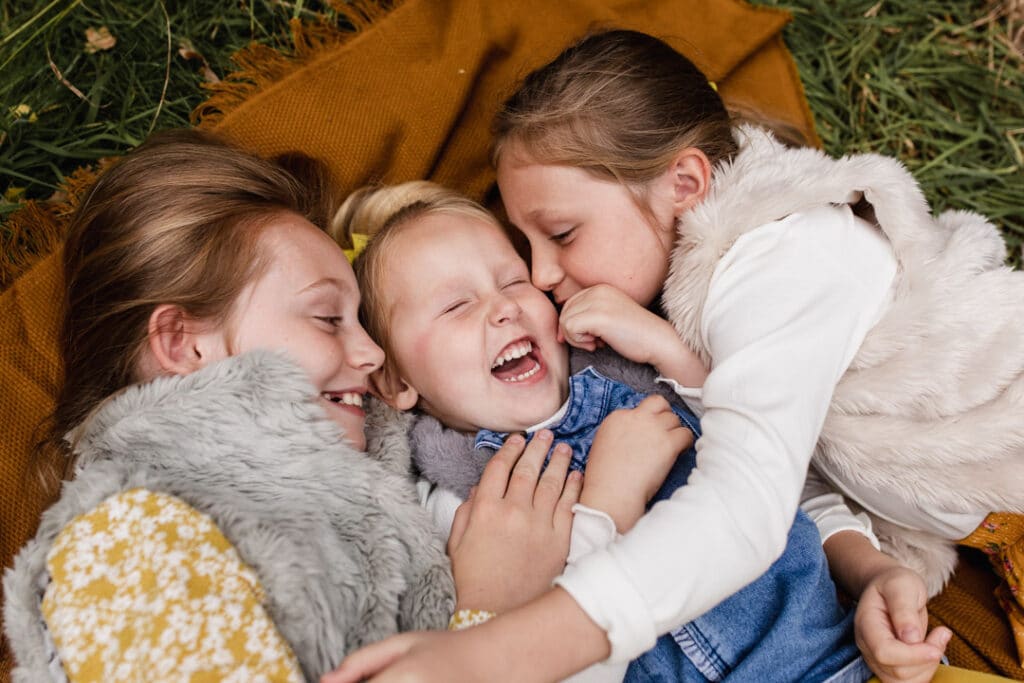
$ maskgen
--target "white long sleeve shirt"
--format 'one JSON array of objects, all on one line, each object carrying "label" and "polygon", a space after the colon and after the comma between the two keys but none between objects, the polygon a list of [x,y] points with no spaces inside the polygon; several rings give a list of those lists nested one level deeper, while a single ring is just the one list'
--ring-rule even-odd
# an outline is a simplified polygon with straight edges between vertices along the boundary
[{"label": "white long sleeve shirt", "polygon": [[809,461],[835,386],[868,332],[886,310],[896,266],[890,247],[877,230],[854,216],[848,207],[825,206],[794,214],[744,234],[716,266],[705,304],[701,332],[714,361],[701,393],[703,435],[697,444],[698,464],[687,485],[653,507],[629,533],[571,563],[557,581],[607,633],[614,661],[629,660],[652,646],[657,636],[698,616],[763,573],[780,554],[799,501]]}]

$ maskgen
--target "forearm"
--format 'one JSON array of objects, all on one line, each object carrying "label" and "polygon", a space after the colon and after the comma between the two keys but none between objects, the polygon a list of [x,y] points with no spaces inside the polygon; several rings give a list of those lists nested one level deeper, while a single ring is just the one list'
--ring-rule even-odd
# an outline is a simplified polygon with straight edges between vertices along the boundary
[{"label": "forearm", "polygon": [[671,379],[685,387],[693,388],[702,387],[708,374],[707,367],[693,351],[689,349],[670,324],[666,323],[652,345],[648,363],[654,367],[662,377]]},{"label": "forearm", "polygon": [[679,384],[684,387],[694,388],[703,386],[708,374],[707,369],[697,356],[688,350],[683,354],[654,366],[661,376],[675,380]]},{"label": "forearm", "polygon": [[888,569],[902,566],[895,559],[875,548],[867,537],[856,531],[840,531],[829,537],[823,545],[828,560],[831,573],[836,583],[849,595],[856,598],[862,594],[866,586],[876,576]]},{"label": "forearm", "polygon": [[608,659],[610,648],[605,632],[590,619],[569,594],[560,588],[554,588],[526,605],[502,614],[486,623],[468,630],[465,635],[475,638],[481,647],[473,649],[487,660],[479,662],[481,671],[488,671],[487,680],[518,682],[560,680],[593,664]]}]

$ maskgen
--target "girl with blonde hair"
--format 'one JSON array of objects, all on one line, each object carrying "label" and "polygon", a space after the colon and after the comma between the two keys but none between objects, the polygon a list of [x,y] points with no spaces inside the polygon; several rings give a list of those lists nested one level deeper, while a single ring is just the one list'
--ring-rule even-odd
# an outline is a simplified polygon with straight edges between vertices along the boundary
[{"label": "girl with blonde hair", "polygon": [[[703,415],[695,479],[645,515],[627,535],[566,570],[550,593],[469,633],[443,638],[398,638],[351,659],[334,680],[348,680],[393,663],[378,679],[457,661],[467,672],[487,658],[509,658],[517,649],[531,651],[529,670],[510,668],[508,680],[555,679],[594,661],[629,659],[669,629],[703,612],[762,572],[779,556],[813,459],[810,506],[832,558],[838,583],[860,599],[858,625],[870,663],[883,680],[928,681],[951,634],[944,628],[927,633],[926,598],[939,590],[954,566],[959,539],[994,551],[1021,518],[985,519],[991,511],[1024,512],[1024,422],[1024,275],[1004,267],[1005,245],[996,228],[976,214],[953,211],[933,218],[916,183],[897,161],[868,154],[832,160],[816,149],[790,149],[764,128],[734,124],[712,84],[690,61],[660,40],[628,30],[590,35],[527,77],[496,119],[494,157],[507,216],[530,243],[532,281],[559,302],[565,339],[585,347],[602,340],[628,357],[623,331],[671,326],[709,366],[704,386],[678,389]],[[869,530],[842,504],[845,497],[864,509],[888,557],[873,548]],[[556,629],[573,633],[574,648],[559,652],[552,643]],[[701,518],[682,533],[680,521]]]}]

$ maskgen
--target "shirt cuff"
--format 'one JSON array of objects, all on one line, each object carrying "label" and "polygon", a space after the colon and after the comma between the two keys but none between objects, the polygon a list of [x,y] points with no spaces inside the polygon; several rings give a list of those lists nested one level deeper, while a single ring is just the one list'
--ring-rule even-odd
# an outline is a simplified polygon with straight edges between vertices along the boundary
[{"label": "shirt cuff", "polygon": [[832,517],[824,516],[816,521],[823,544],[834,534],[843,531],[855,531],[866,537],[876,550],[881,550],[879,540],[873,532],[870,519],[864,512],[853,516],[844,515]]},{"label": "shirt cuff", "polygon": [[671,378],[659,375],[654,381],[668,385],[676,395],[680,397],[689,409],[699,418],[703,416],[704,409],[702,404],[703,392],[703,387],[686,387],[675,380]]},{"label": "shirt cuff", "polygon": [[597,550],[605,548],[618,537],[617,530],[613,521],[609,515],[602,511],[577,503],[572,508],[574,515],[571,531],[570,546],[567,562],[571,564],[580,558]]}]

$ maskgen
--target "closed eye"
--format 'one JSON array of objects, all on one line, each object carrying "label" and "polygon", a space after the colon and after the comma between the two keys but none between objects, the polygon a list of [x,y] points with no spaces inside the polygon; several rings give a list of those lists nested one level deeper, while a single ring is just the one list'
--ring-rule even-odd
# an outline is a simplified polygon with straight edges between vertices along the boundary
[{"label": "closed eye", "polygon": [[502,286],[502,289],[506,289],[512,287],[520,285],[527,284],[528,280],[525,278],[519,278],[509,282]]},{"label": "closed eye", "polygon": [[339,327],[343,319],[342,316],[314,316],[315,319],[325,323],[331,327],[335,328]]},{"label": "closed eye", "polygon": [[454,303],[445,308],[442,312],[444,314],[455,312],[467,304],[468,302],[464,300],[454,302]]},{"label": "closed eye", "polygon": [[579,226],[574,226],[567,230],[550,236],[549,239],[558,244],[566,244],[571,238]]}]

